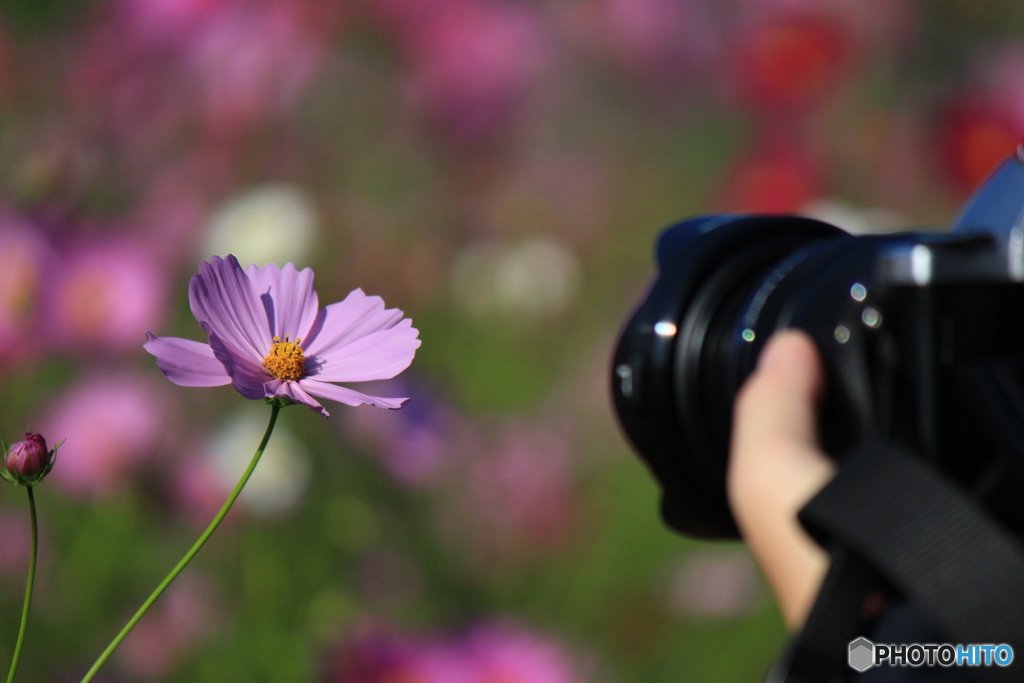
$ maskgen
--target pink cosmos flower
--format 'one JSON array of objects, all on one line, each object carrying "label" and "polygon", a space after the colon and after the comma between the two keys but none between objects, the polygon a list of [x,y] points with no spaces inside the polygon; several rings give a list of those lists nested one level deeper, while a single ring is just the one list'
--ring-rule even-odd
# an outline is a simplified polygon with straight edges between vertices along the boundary
[{"label": "pink cosmos flower", "polygon": [[366,403],[389,409],[399,408],[406,399],[370,396],[332,383],[390,379],[408,367],[419,344],[418,331],[399,309],[385,309],[381,298],[367,296],[358,288],[341,301],[319,310],[312,269],[297,270],[290,262],[283,269],[271,264],[261,268],[252,264],[244,271],[233,255],[224,259],[215,256],[190,280],[189,293],[192,312],[208,336],[209,344],[173,337],[156,337],[149,333],[145,349],[157,358],[157,365],[171,381],[181,386],[220,386],[230,384],[248,399],[285,399],[306,405],[327,417],[328,413],[314,397],[326,398],[352,406]]}]

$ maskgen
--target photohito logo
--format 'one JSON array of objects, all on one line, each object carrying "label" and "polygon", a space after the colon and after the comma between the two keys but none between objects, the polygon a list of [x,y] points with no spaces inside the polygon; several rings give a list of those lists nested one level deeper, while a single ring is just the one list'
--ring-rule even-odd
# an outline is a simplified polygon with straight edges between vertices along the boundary
[{"label": "photohito logo", "polygon": [[1013,648],[1006,644],[972,644],[968,645],[936,644],[876,644],[862,636],[850,642],[848,648],[848,665],[860,673],[874,666],[885,664],[892,666],[998,666],[1003,667],[1008,666],[1013,662],[1014,654]]},{"label": "photohito logo", "polygon": [[850,667],[859,672],[862,672],[874,665],[874,644],[866,638],[860,637],[850,643],[849,646],[848,662]]}]

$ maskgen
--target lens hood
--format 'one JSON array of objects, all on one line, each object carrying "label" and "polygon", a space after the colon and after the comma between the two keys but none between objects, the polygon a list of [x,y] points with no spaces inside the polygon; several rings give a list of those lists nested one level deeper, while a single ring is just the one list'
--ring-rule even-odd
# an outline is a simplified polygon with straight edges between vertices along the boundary
[{"label": "lens hood", "polygon": [[723,215],[694,218],[667,228],[658,240],[655,256],[659,271],[647,293],[621,333],[613,359],[612,390],[614,404],[626,434],[662,486],[662,516],[670,526],[689,535],[708,538],[735,538],[739,536],[724,493],[732,397],[751,367],[736,367],[734,351],[737,315],[749,303],[750,289],[781,261],[807,245],[848,235],[844,231],[817,220],[790,216]]}]

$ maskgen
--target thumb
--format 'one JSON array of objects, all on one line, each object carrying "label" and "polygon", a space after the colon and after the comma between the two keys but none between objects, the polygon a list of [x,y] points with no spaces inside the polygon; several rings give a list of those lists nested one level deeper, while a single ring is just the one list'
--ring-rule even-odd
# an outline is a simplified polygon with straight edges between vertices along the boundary
[{"label": "thumb", "polygon": [[816,406],[822,390],[824,373],[822,363],[812,340],[803,332],[787,331],[775,335],[763,350],[758,366],[739,392],[735,405],[732,446],[728,470],[728,496],[738,525],[774,590],[789,629],[799,628],[811,606],[827,564],[826,555],[807,535],[797,521],[797,512],[832,476],[833,464],[818,448],[816,435]]},{"label": "thumb", "polygon": [[742,450],[755,446],[760,449],[770,446],[786,444],[816,445],[816,406],[823,387],[823,371],[821,361],[813,342],[806,334],[795,330],[787,330],[774,335],[763,350],[754,374],[750,377],[737,398],[735,416],[734,447]]}]

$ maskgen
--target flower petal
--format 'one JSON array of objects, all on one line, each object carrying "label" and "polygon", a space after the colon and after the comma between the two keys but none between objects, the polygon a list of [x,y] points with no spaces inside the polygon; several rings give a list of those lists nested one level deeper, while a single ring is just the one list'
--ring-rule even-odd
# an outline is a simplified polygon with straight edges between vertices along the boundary
[{"label": "flower petal", "polygon": [[266,398],[282,397],[307,406],[311,409],[322,414],[325,418],[329,417],[329,412],[318,402],[311,396],[296,382],[276,379],[265,383],[264,388]]},{"label": "flower petal", "polygon": [[303,345],[307,357],[328,357],[336,350],[355,340],[382,329],[392,327],[402,319],[402,312],[397,309],[385,309],[383,300],[376,296],[367,296],[360,288],[351,292],[343,301],[329,305],[320,311]]},{"label": "flower petal", "polygon": [[308,377],[298,381],[298,385],[310,394],[352,406],[364,404],[371,404],[377,407],[389,409],[398,409],[409,398],[388,398],[371,396],[343,387],[323,382]]},{"label": "flower petal", "polygon": [[331,353],[322,357],[307,358],[306,365],[307,372],[318,380],[332,382],[368,381],[393,378],[409,366],[421,341],[417,339],[418,330],[412,327],[411,319],[403,319],[393,327],[379,330],[343,346],[333,348]]},{"label": "flower petal", "polygon": [[202,263],[198,274],[192,277],[189,287],[190,302],[193,313],[200,324],[206,323],[228,347],[245,354],[252,360],[260,362],[270,350],[271,337],[267,314],[249,278],[241,268],[234,256],[230,255],[224,259],[214,256],[209,263]]},{"label": "flower petal", "polygon": [[209,324],[204,322],[200,324],[209,335],[209,344],[216,359],[221,362],[231,379],[232,386],[245,398],[256,400],[265,397],[263,385],[273,378],[263,366],[252,361],[247,355],[232,347],[229,343],[214,332]]},{"label": "flower petal", "polygon": [[146,335],[148,340],[144,345],[145,350],[155,356],[157,365],[170,380],[179,386],[200,387],[222,386],[231,383],[231,379],[223,364],[216,358],[212,349],[208,344],[175,337],[156,337],[147,331]]},{"label": "flower petal", "polygon": [[309,267],[298,272],[293,264],[289,263],[280,269],[276,264],[269,264],[262,268],[255,265],[249,265],[245,272],[253,284],[254,288],[266,311],[272,336],[284,337],[289,336],[293,341],[298,338],[304,339],[312,326],[318,313],[318,299],[314,287],[314,273]]}]

